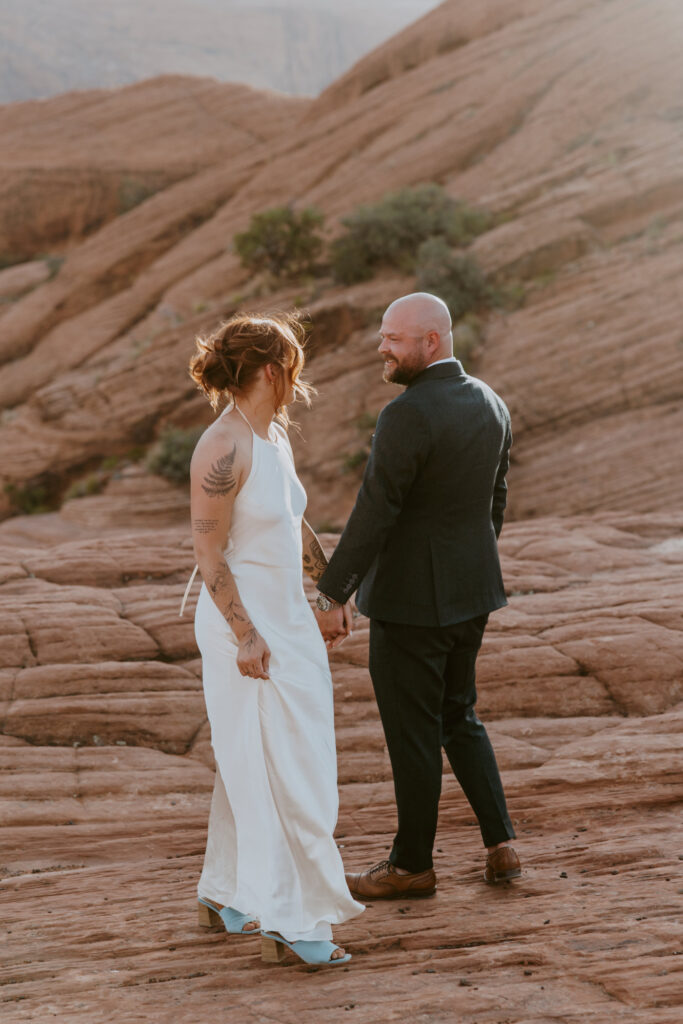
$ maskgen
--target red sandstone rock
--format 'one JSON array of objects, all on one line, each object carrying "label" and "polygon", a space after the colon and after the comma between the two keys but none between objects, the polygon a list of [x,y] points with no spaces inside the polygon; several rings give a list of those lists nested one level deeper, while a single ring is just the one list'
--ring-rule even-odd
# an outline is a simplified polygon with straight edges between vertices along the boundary
[{"label": "red sandstone rock", "polygon": [[48,263],[42,260],[38,260],[14,265],[0,271],[0,302],[7,302],[16,298],[47,280],[50,276],[50,269]]},{"label": "red sandstone rock", "polygon": [[[506,890],[489,890],[482,881],[483,853],[471,812],[450,775],[445,775],[437,847],[438,895],[420,905],[377,904],[336,934],[355,954],[348,972],[318,974],[303,1008],[298,987],[308,975],[304,966],[268,969],[258,959],[258,941],[197,932],[193,895],[200,867],[212,780],[212,760],[195,655],[188,661],[182,636],[192,620],[177,620],[177,606],[191,559],[186,528],[124,536],[119,533],[48,547],[1,550],[0,609],[5,616],[5,668],[0,669],[2,855],[6,979],[2,990],[3,1016],[14,1023],[54,1013],[75,1024],[105,1024],[116,1005],[116,1018],[193,1021],[215,1013],[227,990],[251,1006],[258,990],[260,1013],[282,1020],[333,1021],[347,1004],[366,1023],[446,1013],[468,1024],[484,1019],[539,1023],[549,1019],[673,1023],[680,990],[674,893],[676,804],[682,790],[677,761],[681,726],[680,697],[680,514],[549,519],[505,526],[502,543],[505,574],[513,590],[508,608],[492,616],[480,664],[480,702],[502,769],[525,873]],[[338,841],[350,870],[385,857],[395,823],[391,775],[367,671],[367,624],[359,619],[353,636],[333,654],[340,786]],[[114,607],[125,649],[105,662],[87,640],[93,614],[103,643]],[[575,634],[591,645],[596,659],[588,675],[573,646]],[[61,643],[43,634],[46,614],[60,615]],[[672,661],[655,663],[646,640],[659,627],[658,650]],[[145,636],[154,661],[131,645],[132,636]],[[615,664],[624,684],[615,692]],[[613,635],[632,643],[611,646]]]},{"label": "red sandstone rock", "polygon": [[[72,1024],[258,1019],[317,1024],[348,1014],[368,1024],[393,1020],[677,1024],[681,997],[677,903],[683,607],[681,483],[675,472],[681,389],[676,365],[681,146],[673,97],[680,74],[675,3],[645,4],[490,0],[477,6],[448,3],[331,88],[283,138],[175,184],[73,247],[58,276],[9,306],[0,320],[3,365],[2,473],[17,486],[46,476],[57,484],[87,473],[103,455],[121,455],[166,423],[208,424],[211,414],[184,373],[193,335],[241,304],[290,306],[302,289],[316,321],[309,371],[321,394],[292,440],[310,499],[309,514],[330,550],[351,506],[361,473],[352,463],[368,446],[371,419],[396,391],[380,382],[376,333],[381,309],[414,281],[388,274],[354,288],[288,286],[274,296],[259,295],[225,245],[254,209],[280,201],[317,202],[331,216],[403,183],[433,179],[505,216],[474,248],[490,271],[527,275],[527,306],[488,317],[478,370],[509,401],[515,428],[510,510],[500,543],[510,605],[492,616],[479,663],[479,706],[498,752],[524,867],[523,880],[503,890],[485,888],[479,831],[456,783],[446,774],[436,855],[439,895],[421,906],[375,905],[336,935],[355,953],[348,970],[308,973],[304,966],[265,969],[256,941],[196,932],[194,905],[213,775],[192,624],[197,582],[183,620],[176,613],[194,559],[187,524],[187,491],[137,469],[110,481],[102,494],[67,502],[59,514],[15,517],[0,524],[0,688],[5,956],[3,1013],[12,1023],[56,1016]],[[395,825],[391,776],[367,669],[367,623],[359,618],[353,636],[332,654],[340,777],[339,844],[352,871],[385,857]]]},{"label": "red sandstone rock", "polygon": [[[338,344],[320,347],[309,368],[321,392],[317,411],[301,417],[306,439],[321,449],[314,461],[300,445],[314,519],[342,525],[357,481],[339,470],[345,456],[363,448],[347,409],[376,412],[395,392],[382,386],[372,351],[382,304],[414,284],[411,278],[346,291],[329,287],[321,299],[304,286],[259,298],[227,247],[255,210],[281,202],[317,203],[332,219],[394,187],[425,180],[444,181],[452,194],[490,206],[505,221],[479,239],[473,249],[488,270],[524,277],[528,303],[521,311],[487,316],[478,370],[510,403],[516,432],[510,508],[515,515],[672,507],[680,500],[678,477],[667,472],[681,428],[678,297],[681,144],[673,102],[681,66],[676,45],[682,15],[676,3],[595,5],[585,0],[567,0],[552,10],[535,1],[466,6],[449,2],[367,60],[319,99],[293,129],[293,112],[281,118],[282,134],[182,179],[75,245],[58,275],[9,307],[0,320],[3,367],[0,400],[10,407],[0,428],[5,480],[16,485],[45,478],[56,490],[105,455],[118,454],[171,419],[186,424],[208,422],[207,410],[184,374],[194,335],[240,305],[285,306],[299,297],[334,335],[332,310],[353,310]],[[269,106],[271,131],[280,116]]]},{"label": "red sandstone rock", "polygon": [[[176,614],[192,556],[187,527],[126,535],[104,529],[99,537],[45,546],[0,549],[3,665],[0,669],[2,862],[6,976],[2,994],[4,1016],[16,1023],[53,1013],[76,1024],[106,1024],[115,1004],[117,1018],[193,1021],[214,1013],[230,992],[276,1019],[337,1020],[340,1006],[350,1005],[366,1023],[448,1013],[469,1024],[485,1019],[540,1023],[550,1019],[673,1023],[680,992],[674,891],[681,712],[681,515],[665,513],[538,520],[505,526],[501,545],[511,604],[492,616],[480,661],[479,704],[498,754],[524,867],[522,880],[505,890],[489,890],[483,883],[483,852],[472,814],[454,780],[445,773],[436,855],[438,897],[419,906],[378,904],[336,934],[354,953],[349,972],[319,974],[302,1010],[300,989],[292,989],[283,1012],[283,986],[305,984],[304,966],[267,970],[258,957],[258,941],[197,932],[194,902],[213,778],[211,748],[191,630],[197,583],[183,621]],[[339,845],[349,869],[363,868],[385,856],[395,824],[391,774],[367,669],[367,622],[359,618],[353,636],[333,654],[340,789]]]},{"label": "red sandstone rock", "polygon": [[262,92],[244,85],[219,83],[209,78],[166,75],[115,90],[72,92],[51,99],[0,106],[0,137],[3,190],[0,199],[0,244],[3,257],[58,251],[175,182],[231,158],[235,153],[256,147],[284,130],[310,105],[308,100]]}]

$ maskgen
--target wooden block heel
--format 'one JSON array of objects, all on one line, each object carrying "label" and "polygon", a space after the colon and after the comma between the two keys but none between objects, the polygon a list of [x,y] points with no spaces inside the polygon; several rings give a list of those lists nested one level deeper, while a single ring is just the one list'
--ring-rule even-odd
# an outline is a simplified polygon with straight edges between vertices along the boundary
[{"label": "wooden block heel", "polygon": [[223,923],[222,919],[216,910],[200,902],[198,904],[198,922],[199,926],[205,928],[222,927]]},{"label": "wooden block heel", "polygon": [[264,963],[279,963],[285,958],[285,945],[273,938],[262,936],[261,958]]}]

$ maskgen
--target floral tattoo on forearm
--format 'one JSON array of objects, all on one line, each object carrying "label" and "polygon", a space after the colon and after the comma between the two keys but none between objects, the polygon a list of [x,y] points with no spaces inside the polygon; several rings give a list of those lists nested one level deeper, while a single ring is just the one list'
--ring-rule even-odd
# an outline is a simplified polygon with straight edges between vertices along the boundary
[{"label": "floral tattoo on forearm", "polygon": [[[238,638],[242,644],[246,642],[248,647],[254,644],[258,633],[250,620],[245,608],[234,591],[234,582],[228,567],[225,563],[216,568],[209,583],[209,589],[229,625],[234,628],[237,623],[248,626],[242,636]],[[221,591],[225,591],[227,588],[229,593],[225,596],[226,604],[220,601]],[[228,588],[233,588],[231,593]]]}]

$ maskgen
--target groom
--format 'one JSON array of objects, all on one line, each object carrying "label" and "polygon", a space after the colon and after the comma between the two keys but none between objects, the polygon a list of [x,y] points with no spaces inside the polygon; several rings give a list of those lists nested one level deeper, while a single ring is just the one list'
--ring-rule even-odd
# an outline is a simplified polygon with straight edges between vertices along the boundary
[{"label": "groom", "polygon": [[380,332],[385,381],[405,386],[405,390],[385,407],[378,418],[372,449],[356,503],[330,563],[318,583],[317,618],[325,639],[333,640],[345,633],[343,605],[357,589],[357,608],[370,618],[370,671],[392,765],[399,825],[389,859],[359,874],[346,875],[351,893],[363,899],[433,895],[437,885],[432,860],[442,776],[442,746],[476,816],[488,854],[485,871],[486,882],[506,881],[521,874],[519,859],[507,840],[514,837],[495,757],[485,729],[475,713],[475,665],[489,613],[506,604],[497,548],[505,508],[511,436],[509,412],[501,399],[483,382],[467,375],[453,353],[451,318],[445,303],[429,293],[414,293],[395,300],[385,312]]}]

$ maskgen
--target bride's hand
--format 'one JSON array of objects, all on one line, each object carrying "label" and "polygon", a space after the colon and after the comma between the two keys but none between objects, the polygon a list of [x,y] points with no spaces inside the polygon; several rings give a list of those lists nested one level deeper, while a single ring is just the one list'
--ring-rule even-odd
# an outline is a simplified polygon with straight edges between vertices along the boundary
[{"label": "bride's hand", "polygon": [[269,679],[268,673],[271,653],[265,641],[253,626],[244,635],[240,640],[238,647],[237,664],[241,674],[252,678]]}]

